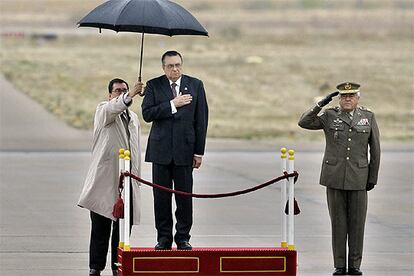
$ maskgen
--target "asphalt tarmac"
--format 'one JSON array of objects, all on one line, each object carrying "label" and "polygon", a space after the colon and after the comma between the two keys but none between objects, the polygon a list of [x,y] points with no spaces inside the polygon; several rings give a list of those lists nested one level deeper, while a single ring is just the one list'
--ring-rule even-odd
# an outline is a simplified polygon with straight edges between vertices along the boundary
[{"label": "asphalt tarmac", "polygon": [[[14,89],[7,81],[0,77],[0,128],[0,276],[41,276],[45,275],[74,276],[88,275],[88,253],[90,226],[88,211],[76,206],[90,160],[90,133],[71,129]],[[300,174],[295,194],[302,212],[295,219],[295,245],[298,252],[298,275],[331,275],[333,267],[329,218],[326,203],[325,188],[318,184],[320,166],[324,147],[322,143],[286,141],[249,141],[209,139],[202,167],[194,173],[194,193],[221,193],[248,188],[280,175],[279,147],[285,146],[296,150],[295,168]],[[370,192],[364,247],[364,255],[361,268],[365,276],[414,275],[414,193],[413,183],[414,171],[414,144],[384,144],[379,182],[376,188]],[[280,195],[278,183],[250,194],[224,199],[194,199],[194,223],[191,242],[194,247],[280,246]],[[142,224],[133,228],[131,243],[133,247],[153,247],[156,241],[152,205],[152,193],[150,187],[142,186]],[[150,164],[145,163],[143,167],[143,177],[151,180]],[[112,275],[109,268],[102,275]]]}]

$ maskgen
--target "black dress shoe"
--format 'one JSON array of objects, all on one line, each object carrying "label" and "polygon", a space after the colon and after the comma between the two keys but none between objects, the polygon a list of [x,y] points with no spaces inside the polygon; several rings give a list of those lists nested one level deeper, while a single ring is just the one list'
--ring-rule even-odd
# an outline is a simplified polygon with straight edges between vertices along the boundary
[{"label": "black dress shoe", "polygon": [[192,246],[191,245],[188,241],[184,240],[185,241],[181,241],[177,243],[177,249],[182,250],[192,250]]},{"label": "black dress shoe", "polygon": [[112,275],[115,276],[119,276],[118,270],[112,270]]},{"label": "black dress shoe", "polygon": [[100,276],[101,275],[99,270],[94,269],[90,269],[89,274],[89,276]]},{"label": "black dress shoe", "polygon": [[159,242],[159,244],[158,242],[154,248],[156,250],[171,250],[171,244],[163,243],[164,242]]},{"label": "black dress shoe", "polygon": [[334,270],[333,275],[344,275],[348,274],[346,272],[346,268],[335,268],[335,272]]},{"label": "black dress shoe", "polygon": [[361,270],[358,268],[348,268],[348,275],[361,275],[363,274]]}]

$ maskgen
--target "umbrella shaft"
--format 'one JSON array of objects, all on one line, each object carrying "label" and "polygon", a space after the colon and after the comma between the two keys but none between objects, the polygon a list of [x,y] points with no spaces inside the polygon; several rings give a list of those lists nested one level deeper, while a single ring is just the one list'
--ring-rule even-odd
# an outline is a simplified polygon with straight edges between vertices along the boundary
[{"label": "umbrella shaft", "polygon": [[141,74],[142,70],[143,54],[144,38],[144,31],[142,34],[141,41],[140,58],[139,70],[139,74],[138,81],[141,81],[142,80],[142,76]]}]

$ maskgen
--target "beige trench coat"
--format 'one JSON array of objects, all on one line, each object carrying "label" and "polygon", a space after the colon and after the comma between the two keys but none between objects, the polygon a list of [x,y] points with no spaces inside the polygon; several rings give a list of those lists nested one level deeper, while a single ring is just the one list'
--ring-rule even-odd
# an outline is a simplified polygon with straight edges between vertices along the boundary
[{"label": "beige trench coat", "polygon": [[[118,152],[120,148],[130,149],[131,153],[131,170],[133,174],[140,176],[141,168],[140,124],[136,113],[129,111],[130,119],[128,127],[130,134],[130,141],[128,141],[127,133],[120,115],[127,108],[121,96],[108,101],[103,102],[98,105],[95,113],[92,154],[92,159],[80,197],[78,206],[89,210],[116,221],[112,214],[113,207],[118,197],[119,170],[118,166],[119,162],[119,157]],[[133,224],[139,224],[140,218],[140,188],[137,182],[133,180],[132,188],[133,204]]]}]

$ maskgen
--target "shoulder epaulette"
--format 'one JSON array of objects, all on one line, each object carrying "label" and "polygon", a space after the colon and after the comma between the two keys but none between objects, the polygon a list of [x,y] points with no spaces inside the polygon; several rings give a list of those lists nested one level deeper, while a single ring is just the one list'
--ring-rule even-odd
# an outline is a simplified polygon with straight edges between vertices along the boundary
[{"label": "shoulder epaulette", "polygon": [[370,109],[363,106],[360,106],[359,108],[364,111],[372,112]]},{"label": "shoulder epaulette", "polygon": [[334,106],[336,107],[330,107],[325,109],[327,112],[329,110],[338,112],[340,110],[339,106]]}]

